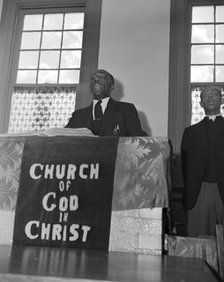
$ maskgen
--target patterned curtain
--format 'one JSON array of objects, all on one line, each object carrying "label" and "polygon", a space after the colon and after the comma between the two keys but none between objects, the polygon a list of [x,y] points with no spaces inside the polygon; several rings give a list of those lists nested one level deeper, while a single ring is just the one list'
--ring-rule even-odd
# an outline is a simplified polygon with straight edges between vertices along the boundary
[{"label": "patterned curtain", "polygon": [[[191,122],[192,125],[201,121],[204,117],[205,116],[203,108],[200,105],[200,95],[201,91],[206,87],[202,86],[192,86],[191,93],[192,101],[191,99],[192,105]],[[223,98],[224,100],[224,86],[219,86],[217,87],[221,90]],[[224,115],[224,105],[222,105],[221,110],[221,114]]]},{"label": "patterned curtain", "polygon": [[75,108],[76,94],[76,87],[49,87],[45,86],[43,87],[15,87],[12,97],[10,117],[8,132],[11,133],[17,133],[29,131],[43,131],[51,127],[64,127],[67,123],[71,115]]}]

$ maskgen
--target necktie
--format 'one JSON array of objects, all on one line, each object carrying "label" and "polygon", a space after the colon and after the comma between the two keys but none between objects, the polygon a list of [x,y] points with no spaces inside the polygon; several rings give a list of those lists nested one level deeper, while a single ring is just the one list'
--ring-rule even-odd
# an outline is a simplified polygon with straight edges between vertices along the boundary
[{"label": "necktie", "polygon": [[97,120],[102,119],[103,115],[101,104],[102,102],[103,101],[99,100],[98,101],[96,104],[94,109],[95,113],[95,120]]}]

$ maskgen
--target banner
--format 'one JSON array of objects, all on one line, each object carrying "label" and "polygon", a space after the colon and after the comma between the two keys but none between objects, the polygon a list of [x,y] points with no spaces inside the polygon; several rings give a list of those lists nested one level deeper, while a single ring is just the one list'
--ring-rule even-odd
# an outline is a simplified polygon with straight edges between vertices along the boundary
[{"label": "banner", "polygon": [[16,208],[13,241],[13,245],[23,245],[80,248],[108,249],[110,229],[111,211],[113,188],[114,175],[118,138],[76,137],[63,138],[61,137],[36,137],[27,139],[24,147],[19,188]]}]

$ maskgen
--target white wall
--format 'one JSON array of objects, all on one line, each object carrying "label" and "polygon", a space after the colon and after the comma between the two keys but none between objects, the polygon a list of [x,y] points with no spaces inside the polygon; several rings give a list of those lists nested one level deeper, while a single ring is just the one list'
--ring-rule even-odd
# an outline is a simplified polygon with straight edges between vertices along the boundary
[{"label": "white wall", "polygon": [[168,122],[168,84],[169,36],[170,14],[170,0],[103,0],[99,59],[99,68],[104,68],[111,72],[118,81],[117,85],[117,89],[114,93],[114,98],[120,98],[119,90],[121,93],[121,100],[131,102],[135,104],[139,112],[143,127],[147,132],[153,136],[167,136]]}]

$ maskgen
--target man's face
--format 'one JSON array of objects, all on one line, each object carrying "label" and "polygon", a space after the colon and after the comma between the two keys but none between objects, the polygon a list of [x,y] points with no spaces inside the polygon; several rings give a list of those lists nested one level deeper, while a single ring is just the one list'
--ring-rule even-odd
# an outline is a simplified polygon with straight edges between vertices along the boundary
[{"label": "man's face", "polygon": [[200,104],[204,109],[206,114],[216,114],[220,112],[220,107],[222,103],[222,98],[219,91],[217,89],[213,88],[208,88],[203,92],[201,96],[201,100]]},{"label": "man's face", "polygon": [[111,91],[113,90],[113,86],[110,78],[106,73],[97,71],[97,72],[92,75],[91,78],[90,85],[90,89],[94,99],[102,99],[108,97],[110,97]]}]

